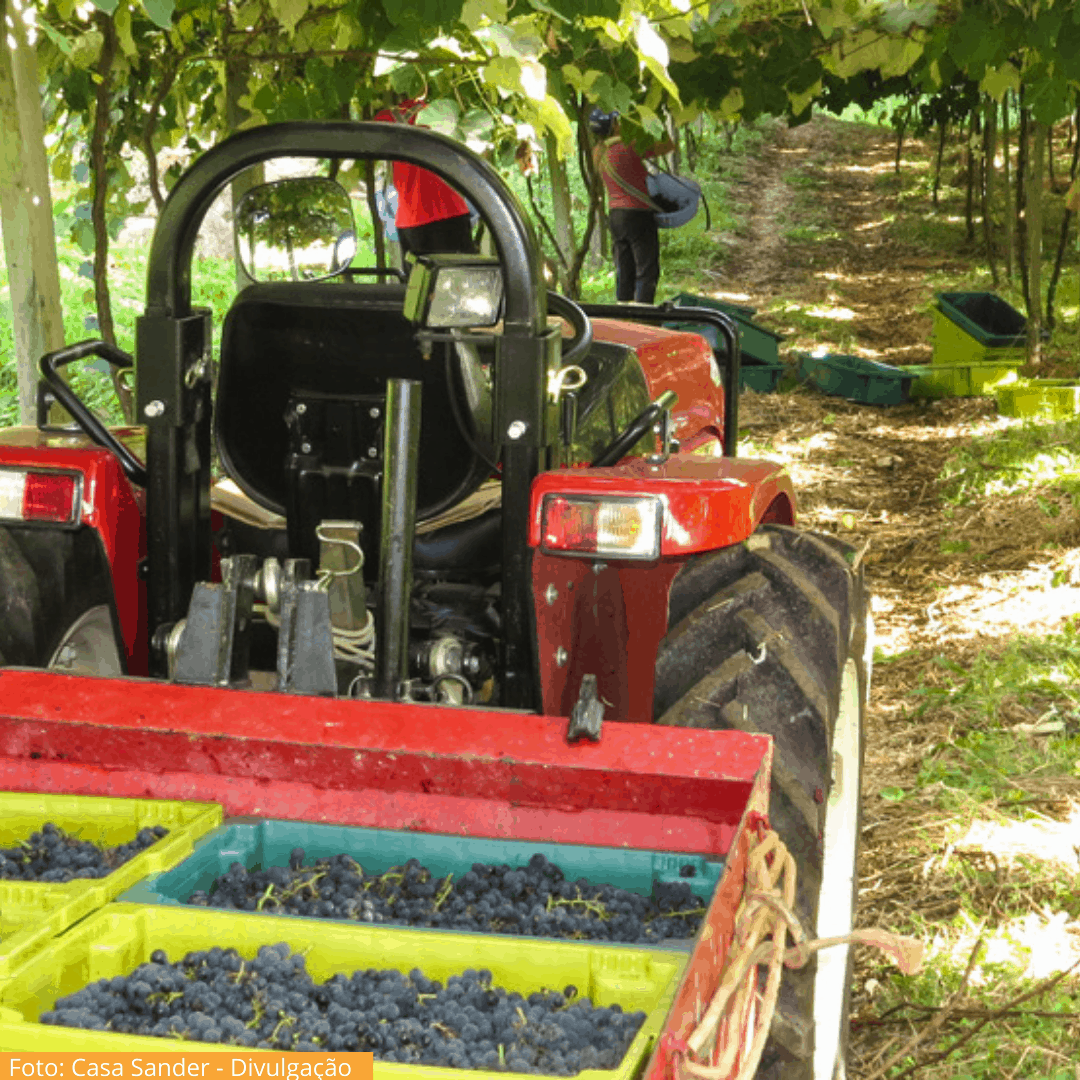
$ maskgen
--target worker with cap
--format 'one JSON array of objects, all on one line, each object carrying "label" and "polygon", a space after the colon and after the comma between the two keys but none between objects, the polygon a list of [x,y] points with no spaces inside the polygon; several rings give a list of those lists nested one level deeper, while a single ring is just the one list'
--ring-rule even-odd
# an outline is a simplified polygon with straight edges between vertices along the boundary
[{"label": "worker with cap", "polygon": [[619,131],[619,114],[594,108],[589,117],[590,131],[600,140],[594,148],[594,161],[604,181],[608,199],[608,219],[612,240],[616,274],[616,299],[621,302],[632,301],[653,304],[660,274],[659,237],[656,214],[660,209],[647,194],[648,174],[642,158],[670,152],[674,145],[669,139],[659,143],[642,155],[621,139]]},{"label": "worker with cap", "polygon": [[[475,253],[470,210],[466,201],[446,183],[430,171],[404,161],[393,161],[393,176],[398,199],[395,223],[403,254]],[[411,99],[379,112],[374,119],[387,122],[416,124],[426,102],[422,99]]]}]

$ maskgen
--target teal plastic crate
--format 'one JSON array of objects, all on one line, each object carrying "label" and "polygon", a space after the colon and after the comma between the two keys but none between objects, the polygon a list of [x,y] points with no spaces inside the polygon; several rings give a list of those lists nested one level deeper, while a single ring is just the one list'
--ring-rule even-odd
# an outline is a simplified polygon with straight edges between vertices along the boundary
[{"label": "teal plastic crate", "polygon": [[[213,912],[202,908],[172,908],[113,903],[50,944],[42,955],[20,969],[0,990],[0,1051],[107,1051],[118,1052],[181,1051],[187,1044],[178,1040],[42,1025],[37,1019],[60,999],[99,979],[128,974],[162,948],[174,962],[191,951],[233,947],[246,959],[254,958],[260,946],[285,942],[293,952],[304,952],[308,972],[318,984],[337,974],[366,969],[422,970],[427,977],[443,982],[469,968],[491,970],[494,984],[524,994],[573,984],[598,1007],[618,1004],[626,1011],[643,1011],[648,1015],[618,1069],[582,1071],[581,1080],[630,1080],[639,1073],[662,1030],[688,957],[676,953],[527,939],[395,930],[347,924]],[[375,1076],[381,1080],[412,1075],[430,1080],[462,1080],[460,1070],[375,1061]],[[199,1052],[232,1049],[221,1044],[196,1043]],[[486,1077],[481,1071],[471,1071],[469,1077]]]},{"label": "teal plastic crate", "polygon": [[[783,335],[778,334],[752,321],[751,317],[756,309],[743,307],[707,297],[701,297],[686,293],[680,293],[672,301],[678,307],[703,307],[722,312],[733,318],[738,329],[740,345],[744,363],[748,360],[769,364],[779,362],[779,343],[784,340]],[[688,322],[675,322],[667,324],[670,328],[695,332],[706,339],[714,349],[719,347],[720,340],[719,331],[713,326]]]},{"label": "teal plastic crate", "polygon": [[828,395],[839,396],[858,403],[885,406],[899,405],[908,401],[914,376],[906,370],[849,355],[829,354],[818,357],[800,354],[799,377]]},{"label": "teal plastic crate", "polygon": [[[583,878],[597,884],[607,884],[649,896],[654,882],[684,881],[706,904],[711,899],[723,870],[723,861],[696,856],[616,848],[503,840],[273,820],[230,821],[205,837],[186,860],[167,872],[149,877],[129,888],[119,899],[125,902],[182,905],[194,891],[205,890],[236,861],[253,871],[287,863],[290,852],[299,846],[305,850],[306,862],[339,854],[351,855],[367,873],[382,873],[414,857],[438,878],[451,873],[457,878],[478,863],[524,867],[537,852],[561,868],[568,880]],[[680,869],[688,864],[694,867],[694,877],[682,879]],[[425,932],[462,933],[454,930],[434,929]],[[675,947],[687,947],[688,942],[672,942]],[[312,919],[308,916],[274,916],[278,917]]]}]

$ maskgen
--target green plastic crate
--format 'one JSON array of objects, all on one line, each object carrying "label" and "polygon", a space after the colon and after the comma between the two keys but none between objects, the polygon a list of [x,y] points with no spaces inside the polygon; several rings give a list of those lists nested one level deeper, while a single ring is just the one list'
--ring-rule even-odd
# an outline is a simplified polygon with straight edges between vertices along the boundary
[{"label": "green plastic crate", "polygon": [[1027,323],[1024,315],[996,294],[984,292],[951,292],[937,294],[938,310],[979,344],[989,349],[1012,348],[1024,348],[1026,343]]},{"label": "green plastic crate", "polygon": [[936,398],[992,395],[1002,386],[1017,380],[1017,371],[1022,361],[1012,362],[990,362],[954,365],[911,366],[905,369],[915,377],[911,387],[911,397],[916,398]]},{"label": "green plastic crate", "polygon": [[[767,364],[779,362],[779,344],[784,337],[750,320],[756,309],[742,307],[708,297],[700,297],[681,292],[672,300],[675,305],[681,307],[703,307],[722,312],[732,317],[738,329],[740,346],[744,361],[748,359]],[[719,331],[713,326],[688,322],[673,323],[667,324],[670,328],[691,331],[705,338],[715,350],[719,346]]]},{"label": "green plastic crate", "polygon": [[[597,1080],[630,1080],[637,1075],[660,1033],[688,958],[679,953],[557,943],[545,940],[439,934],[270,917],[230,915],[206,910],[116,903],[96,913],[62,937],[53,940],[42,955],[23,967],[0,990],[0,1051],[63,1050],[127,1052],[182,1049],[175,1040],[41,1025],[36,1019],[58,1000],[99,979],[128,974],[161,947],[173,962],[192,950],[234,947],[244,958],[253,958],[261,945],[283,942],[305,954],[308,971],[317,982],[360,969],[395,969],[405,974],[417,966],[430,978],[442,981],[469,968],[491,970],[494,984],[525,994],[572,984],[598,1007],[618,1003],[627,1011],[646,1011],[647,1017],[618,1070],[589,1070],[578,1075]],[[429,1080],[460,1080],[460,1070],[375,1062],[375,1076],[384,1078],[422,1073]],[[227,1047],[198,1043],[200,1051]]]},{"label": "green plastic crate", "polygon": [[826,394],[837,396],[859,403],[885,406],[901,404],[909,400],[911,385],[915,378],[906,370],[849,355],[831,354],[817,357],[800,353],[799,378],[807,381]]},{"label": "green plastic crate", "polygon": [[743,391],[748,389],[760,393],[768,393],[775,392],[780,380],[786,372],[786,365],[782,363],[770,363],[760,362],[748,357],[744,357],[740,367],[740,387]]},{"label": "green plastic crate", "polygon": [[1040,420],[1063,420],[1075,418],[1080,412],[1080,383],[1073,380],[1048,380],[1030,380],[998,388],[996,392],[999,411],[1002,415]]},{"label": "green plastic crate", "polygon": [[704,297],[686,292],[681,292],[672,297],[670,302],[678,306],[698,306],[720,311],[733,316],[750,319],[756,314],[757,309],[751,306],[739,305],[711,297]]},{"label": "green plastic crate", "polygon": [[[524,868],[533,854],[541,854],[561,868],[569,880],[584,877],[597,884],[607,884],[649,896],[654,882],[684,881],[705,904],[711,899],[723,870],[723,861],[707,859],[699,855],[682,855],[617,848],[490,839],[271,820],[228,822],[202,839],[188,858],[169,871],[140,881],[118,898],[127,903],[181,905],[197,890],[205,890],[236,861],[251,870],[286,864],[293,848],[304,847],[307,862],[339,854],[351,855],[368,873],[382,873],[415,857],[436,876],[454,874],[456,879],[478,862]],[[695,867],[695,877],[682,879],[679,871],[685,864]],[[428,933],[446,934],[462,932],[433,927]],[[309,916],[280,916],[275,917],[313,919]]]},{"label": "green plastic crate", "polygon": [[90,897],[89,906],[76,917],[108,902],[146,875],[170,869],[190,854],[196,841],[221,823],[223,815],[220,805],[209,803],[3,792],[0,796],[0,847],[10,847],[26,839],[49,821],[78,838],[112,847],[129,842],[142,828],[161,825],[169,829],[169,834],[104,878],[96,879],[78,879],[65,883],[7,882],[32,890],[55,891],[71,900]]}]

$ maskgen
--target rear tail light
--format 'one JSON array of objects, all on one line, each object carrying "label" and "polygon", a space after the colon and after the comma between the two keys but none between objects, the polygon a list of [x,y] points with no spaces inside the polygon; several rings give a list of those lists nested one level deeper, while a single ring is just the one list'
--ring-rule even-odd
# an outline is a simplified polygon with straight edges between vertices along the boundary
[{"label": "rear tail light", "polygon": [[662,511],[660,499],[654,496],[640,497],[546,495],[543,502],[542,546],[545,551],[613,559],[656,560],[660,554]]},{"label": "rear tail light", "polygon": [[81,474],[73,473],[0,468],[0,520],[50,523],[72,525],[80,520]]}]

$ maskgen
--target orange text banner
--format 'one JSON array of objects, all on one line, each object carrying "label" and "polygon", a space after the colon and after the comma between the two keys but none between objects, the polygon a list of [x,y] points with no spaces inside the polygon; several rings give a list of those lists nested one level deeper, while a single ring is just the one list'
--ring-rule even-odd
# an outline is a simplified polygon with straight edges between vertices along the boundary
[{"label": "orange text banner", "polygon": [[36,1077],[57,1080],[79,1080],[109,1077],[118,1080],[173,1080],[177,1078],[198,1078],[206,1080],[260,1080],[267,1077],[312,1080],[373,1080],[373,1055],[369,1053],[269,1053],[247,1052],[238,1048],[218,1051],[200,1050],[155,1053],[65,1052],[0,1052],[0,1080],[31,1080]]}]

